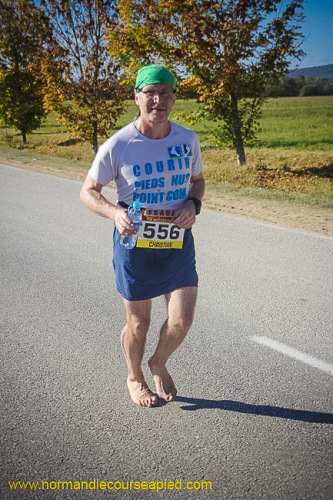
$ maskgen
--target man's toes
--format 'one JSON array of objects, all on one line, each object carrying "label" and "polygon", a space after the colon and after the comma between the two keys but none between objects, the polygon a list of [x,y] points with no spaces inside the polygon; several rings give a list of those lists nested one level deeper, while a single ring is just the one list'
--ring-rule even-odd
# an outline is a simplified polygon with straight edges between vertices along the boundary
[{"label": "man's toes", "polygon": [[128,377],[127,383],[131,399],[136,404],[142,407],[151,407],[156,406],[157,402],[157,398],[155,394],[151,391],[145,383],[138,382],[134,380],[132,380]]},{"label": "man's toes", "polygon": [[148,407],[153,407],[157,405],[157,397],[155,396],[150,396],[141,401],[141,406]]},{"label": "man's toes", "polygon": [[176,399],[176,393],[171,393],[167,394],[166,398],[165,398],[168,402],[172,401]]},{"label": "man's toes", "polygon": [[157,405],[157,398],[158,397],[154,396],[150,399],[149,403],[149,407],[150,406],[152,407]]}]

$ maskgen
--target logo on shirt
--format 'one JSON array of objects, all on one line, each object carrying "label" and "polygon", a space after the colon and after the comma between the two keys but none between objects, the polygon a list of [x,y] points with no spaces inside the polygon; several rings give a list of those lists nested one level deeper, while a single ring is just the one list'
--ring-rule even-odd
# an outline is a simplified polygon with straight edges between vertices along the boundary
[{"label": "logo on shirt", "polygon": [[168,149],[170,159],[178,159],[182,157],[186,157],[193,156],[190,144],[181,144],[183,145],[170,147]]}]

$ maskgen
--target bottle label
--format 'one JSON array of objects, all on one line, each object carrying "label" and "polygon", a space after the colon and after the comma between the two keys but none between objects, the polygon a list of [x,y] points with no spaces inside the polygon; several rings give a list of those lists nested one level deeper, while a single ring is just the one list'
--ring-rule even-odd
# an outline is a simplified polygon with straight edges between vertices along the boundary
[{"label": "bottle label", "polygon": [[137,247],[160,249],[181,249],[183,246],[183,241],[185,230],[186,229],[180,228],[171,222],[174,212],[170,210],[151,210],[147,209],[143,214],[142,223],[138,232]]}]

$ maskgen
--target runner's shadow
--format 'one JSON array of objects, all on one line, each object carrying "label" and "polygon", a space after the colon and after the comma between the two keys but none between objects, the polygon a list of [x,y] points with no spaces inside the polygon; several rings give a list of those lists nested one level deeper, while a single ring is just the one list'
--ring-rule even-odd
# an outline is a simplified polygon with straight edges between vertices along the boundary
[{"label": "runner's shadow", "polygon": [[179,396],[177,394],[176,402],[186,403],[186,406],[181,406],[181,409],[188,411],[194,411],[204,409],[217,409],[247,414],[273,417],[314,423],[329,424],[333,424],[333,414],[327,413],[293,409],[267,405],[255,405],[229,400],[215,400],[191,398]]}]

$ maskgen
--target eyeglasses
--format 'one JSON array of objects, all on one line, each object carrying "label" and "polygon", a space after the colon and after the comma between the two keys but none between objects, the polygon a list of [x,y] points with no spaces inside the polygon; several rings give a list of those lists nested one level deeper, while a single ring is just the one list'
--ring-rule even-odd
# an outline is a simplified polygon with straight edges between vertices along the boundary
[{"label": "eyeglasses", "polygon": [[156,95],[163,100],[166,100],[171,98],[175,93],[173,90],[165,89],[163,89],[159,91],[157,90],[140,90],[139,92],[143,94],[145,98],[149,99],[153,99]]}]

